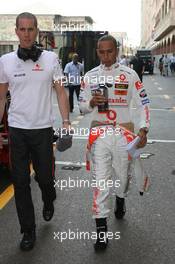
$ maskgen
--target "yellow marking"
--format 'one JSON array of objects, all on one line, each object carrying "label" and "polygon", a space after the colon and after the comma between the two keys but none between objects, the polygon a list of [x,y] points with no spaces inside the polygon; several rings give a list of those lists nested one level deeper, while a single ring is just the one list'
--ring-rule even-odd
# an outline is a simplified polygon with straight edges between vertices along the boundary
[{"label": "yellow marking", "polygon": [[12,183],[10,186],[6,188],[4,192],[0,195],[0,210],[7,204],[14,195],[14,189]]}]

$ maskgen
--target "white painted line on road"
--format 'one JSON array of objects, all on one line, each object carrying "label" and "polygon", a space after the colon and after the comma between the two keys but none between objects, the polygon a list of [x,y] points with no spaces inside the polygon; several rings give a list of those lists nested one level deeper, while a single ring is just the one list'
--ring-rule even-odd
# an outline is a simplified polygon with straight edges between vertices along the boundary
[{"label": "white painted line on road", "polygon": [[175,111],[175,109],[171,108],[173,109],[162,109],[156,108],[158,109],[154,108],[150,108],[150,111]]},{"label": "white painted line on road", "polygon": [[153,142],[158,143],[175,143],[175,140],[164,140],[152,139],[148,139],[148,143],[155,143]]},{"label": "white painted line on road", "polygon": [[163,90],[163,88],[159,87],[158,86],[158,90]]},{"label": "white painted line on road", "polygon": [[55,164],[58,165],[69,165],[72,166],[70,165],[77,166],[86,166],[86,162],[77,162],[63,161],[55,161]]},{"label": "white painted line on road", "polygon": [[159,85],[159,83],[158,82],[154,82],[155,85]]}]

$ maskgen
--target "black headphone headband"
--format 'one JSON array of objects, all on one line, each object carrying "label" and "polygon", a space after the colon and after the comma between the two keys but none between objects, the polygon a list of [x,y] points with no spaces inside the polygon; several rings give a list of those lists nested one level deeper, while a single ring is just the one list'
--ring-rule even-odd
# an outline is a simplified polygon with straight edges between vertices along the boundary
[{"label": "black headphone headband", "polygon": [[18,57],[23,60],[25,61],[29,59],[30,59],[34,62],[36,62],[39,58],[43,50],[37,46],[35,45],[33,45],[31,49],[21,48],[19,45],[17,52]]}]

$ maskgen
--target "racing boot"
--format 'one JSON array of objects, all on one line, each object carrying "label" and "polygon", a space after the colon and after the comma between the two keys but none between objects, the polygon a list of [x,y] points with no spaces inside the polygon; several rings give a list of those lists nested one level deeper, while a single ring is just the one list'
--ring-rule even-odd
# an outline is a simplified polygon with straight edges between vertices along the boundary
[{"label": "racing boot", "polygon": [[107,225],[106,218],[101,218],[97,219],[96,217],[96,225],[97,239],[94,245],[95,252],[96,251],[105,250],[107,246],[108,242],[107,231]]},{"label": "racing boot", "polygon": [[116,218],[118,219],[122,219],[124,216],[126,212],[125,199],[123,198],[119,198],[121,197],[116,196],[116,201],[114,213]]}]

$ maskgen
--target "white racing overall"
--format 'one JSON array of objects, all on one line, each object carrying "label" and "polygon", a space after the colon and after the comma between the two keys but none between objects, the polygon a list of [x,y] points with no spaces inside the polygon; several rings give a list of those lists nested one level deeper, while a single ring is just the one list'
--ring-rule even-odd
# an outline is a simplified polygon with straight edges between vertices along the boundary
[{"label": "white racing overall", "polygon": [[[80,95],[80,110],[84,113],[91,113],[91,128],[92,126],[88,144],[88,149],[91,153],[92,167],[92,176],[96,181],[96,185],[93,189],[93,210],[94,218],[104,218],[108,216],[110,210],[109,197],[111,187],[115,187],[116,195],[122,198],[126,196],[131,176],[131,173],[133,165],[126,149],[127,143],[134,139],[132,122],[134,116],[134,125],[139,129],[143,127],[149,128],[149,101],[146,92],[135,71],[127,67],[116,63],[106,69],[103,65],[98,66],[87,73],[84,78]],[[104,83],[108,88],[108,110],[104,112],[98,112],[98,107],[91,108],[89,103],[92,97],[93,91],[98,89],[100,83]],[[140,192],[144,192],[147,186],[148,178],[144,170],[140,159],[134,160],[135,166],[135,174],[138,186]],[[113,168],[115,173],[115,179],[111,182],[111,177]],[[135,111],[131,114],[132,102],[134,102]],[[119,183],[116,180],[118,175]]]}]

